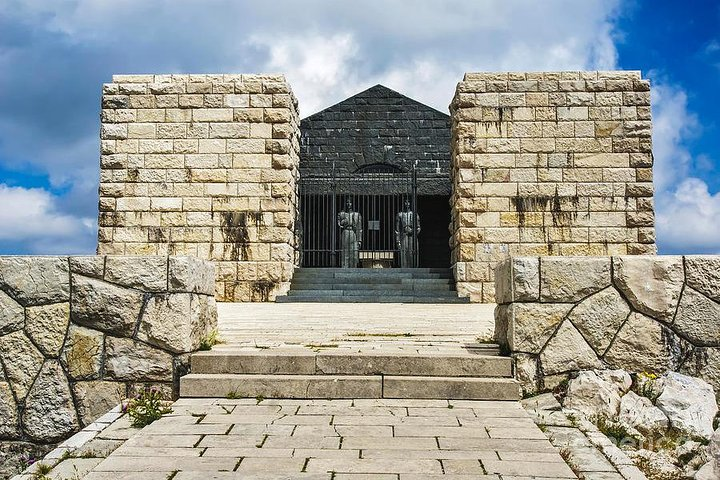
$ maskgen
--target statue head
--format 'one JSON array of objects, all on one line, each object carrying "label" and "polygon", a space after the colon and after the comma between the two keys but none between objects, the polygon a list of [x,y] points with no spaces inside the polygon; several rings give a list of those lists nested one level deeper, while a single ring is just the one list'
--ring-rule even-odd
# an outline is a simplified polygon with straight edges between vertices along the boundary
[{"label": "statue head", "polygon": [[353,206],[351,198],[347,198],[346,201],[346,205],[345,203],[346,209],[347,211],[351,211]]},{"label": "statue head", "polygon": [[404,205],[405,211],[409,211],[411,206],[411,203],[409,199],[407,199],[404,201]]}]

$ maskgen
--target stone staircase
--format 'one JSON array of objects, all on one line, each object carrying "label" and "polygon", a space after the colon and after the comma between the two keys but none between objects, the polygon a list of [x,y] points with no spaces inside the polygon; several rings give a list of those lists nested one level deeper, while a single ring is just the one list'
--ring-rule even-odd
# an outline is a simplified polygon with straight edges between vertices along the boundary
[{"label": "stone staircase", "polygon": [[463,345],[462,351],[451,353],[441,352],[428,352],[398,349],[391,351],[335,348],[331,345],[303,346],[261,349],[235,348],[231,346],[194,354],[191,359],[191,374],[182,377],[180,383],[180,397],[240,397],[340,399],[345,398],[406,398],[429,399],[519,400],[519,386],[512,376],[512,363],[511,358],[500,356],[496,345],[486,344]]},{"label": "stone staircase", "polygon": [[333,303],[469,303],[469,299],[458,297],[452,273],[449,269],[415,268],[411,269],[365,269],[359,268],[349,269],[327,268],[300,268],[295,271],[288,295],[275,298],[278,303],[304,302]]}]

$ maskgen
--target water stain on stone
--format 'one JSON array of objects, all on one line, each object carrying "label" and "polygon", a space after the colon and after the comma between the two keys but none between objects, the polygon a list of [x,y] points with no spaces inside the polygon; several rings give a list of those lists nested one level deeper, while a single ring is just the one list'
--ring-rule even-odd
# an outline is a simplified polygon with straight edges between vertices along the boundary
[{"label": "water stain on stone", "polygon": [[269,301],[270,294],[275,287],[277,286],[277,282],[266,280],[260,280],[251,283],[251,300],[258,302],[265,302]]},{"label": "water stain on stone", "polygon": [[241,212],[221,212],[221,231],[223,238],[223,242],[231,260],[240,261],[247,261],[249,258],[249,244],[250,238],[249,231],[249,227],[258,222],[262,216],[262,212],[256,212],[245,211]]}]

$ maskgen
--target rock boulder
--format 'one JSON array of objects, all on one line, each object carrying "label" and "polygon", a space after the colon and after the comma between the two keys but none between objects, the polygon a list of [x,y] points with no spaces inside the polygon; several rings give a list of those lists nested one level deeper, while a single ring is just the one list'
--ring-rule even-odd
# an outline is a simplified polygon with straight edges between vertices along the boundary
[{"label": "rock boulder", "polygon": [[669,421],[666,415],[659,408],[655,407],[650,399],[638,395],[631,391],[624,395],[621,400],[620,406],[619,421],[634,428],[644,435],[649,437],[653,437],[665,434],[669,427]]},{"label": "rock boulder", "polygon": [[615,383],[602,379],[594,371],[581,371],[577,377],[571,380],[568,385],[568,390],[562,407],[578,411],[590,418],[601,418],[612,419],[616,418],[619,412],[621,400],[620,392]]},{"label": "rock boulder", "polygon": [[711,439],[714,433],[713,428],[713,420],[718,411],[714,390],[711,386],[702,380],[674,372],[670,372],[662,378],[662,392],[656,401],[656,405],[668,418],[673,429],[690,437],[707,440]]}]

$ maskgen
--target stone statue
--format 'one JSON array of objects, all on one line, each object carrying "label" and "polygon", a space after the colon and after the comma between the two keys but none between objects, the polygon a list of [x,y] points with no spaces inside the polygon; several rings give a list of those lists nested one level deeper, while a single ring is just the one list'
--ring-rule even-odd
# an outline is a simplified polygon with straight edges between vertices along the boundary
[{"label": "stone statue", "polygon": [[396,244],[400,254],[400,268],[411,268],[416,267],[414,260],[415,258],[416,240],[417,236],[420,232],[420,219],[419,215],[411,210],[410,201],[406,200],[404,204],[404,210],[398,213],[396,219],[395,233],[396,237]]},{"label": "stone statue", "polygon": [[353,211],[352,200],[347,199],[345,209],[340,212],[337,217],[337,221],[338,225],[341,229],[340,239],[341,255],[341,268],[356,268],[359,263],[359,251],[362,239],[362,217],[360,213]]}]

